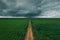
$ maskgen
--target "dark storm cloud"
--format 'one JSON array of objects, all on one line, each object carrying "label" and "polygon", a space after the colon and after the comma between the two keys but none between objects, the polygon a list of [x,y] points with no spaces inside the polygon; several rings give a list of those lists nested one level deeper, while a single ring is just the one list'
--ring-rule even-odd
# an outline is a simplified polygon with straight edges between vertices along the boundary
[{"label": "dark storm cloud", "polygon": [[[60,9],[59,10],[60,6],[60,0],[0,0],[0,16],[9,16],[22,17],[30,17],[41,16],[45,16],[50,17],[52,15],[53,16],[58,14],[59,15],[60,15],[58,11],[57,13],[56,9],[57,10],[59,11]],[[49,13],[50,12],[52,13]]]},{"label": "dark storm cloud", "polygon": [[26,17],[30,17],[39,16],[41,13],[41,11],[36,11],[38,12],[32,12],[25,15]]},{"label": "dark storm cloud", "polygon": [[[30,0],[27,1],[27,0],[26,1],[24,0],[22,1],[22,0],[18,0],[17,1],[15,0],[15,1],[14,0],[4,0],[2,1],[2,0],[0,1],[0,5],[1,7],[0,7],[0,14],[1,16],[25,16],[25,17],[33,17],[33,16],[38,16],[41,13],[41,10],[37,10],[37,5],[36,5],[39,0],[37,1],[37,0],[34,2],[34,0],[33,1],[32,0],[30,1]],[[25,13],[25,11],[29,11],[29,12]],[[21,3],[19,4],[19,1],[21,1]],[[22,12],[19,11],[24,10]],[[31,2],[33,2],[32,4]],[[41,2],[41,0],[40,1]],[[4,1],[6,1],[4,2]],[[17,2],[17,3],[16,3]],[[25,3],[25,4],[24,4]],[[31,3],[31,4],[30,3]],[[35,8],[34,8],[35,7]]]}]

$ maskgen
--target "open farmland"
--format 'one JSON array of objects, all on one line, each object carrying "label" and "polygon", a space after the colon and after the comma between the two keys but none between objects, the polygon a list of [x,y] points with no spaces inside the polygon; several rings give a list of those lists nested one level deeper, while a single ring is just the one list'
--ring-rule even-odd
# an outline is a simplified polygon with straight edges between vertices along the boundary
[{"label": "open farmland", "polygon": [[24,35],[26,30],[27,24],[27,20],[25,19],[26,20],[22,19],[0,19],[0,40],[23,40]]},{"label": "open farmland", "polygon": [[[60,19],[44,19],[40,18],[42,19],[31,19],[32,21],[32,29],[34,37],[34,40],[60,40]],[[14,18],[15,19],[11,18],[10,19],[8,18],[4,19],[6,18],[3,19],[2,17],[0,20],[0,40],[23,40],[24,38],[25,33],[27,29],[28,21],[28,19],[24,19]]]},{"label": "open farmland", "polygon": [[32,21],[33,25],[32,23],[33,28],[33,32],[34,34],[35,40],[60,40],[60,19],[33,19]]}]

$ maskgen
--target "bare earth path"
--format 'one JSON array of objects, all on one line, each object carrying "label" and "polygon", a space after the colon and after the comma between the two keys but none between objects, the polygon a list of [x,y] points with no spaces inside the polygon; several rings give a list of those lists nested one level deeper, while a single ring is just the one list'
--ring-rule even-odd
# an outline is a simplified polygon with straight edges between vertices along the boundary
[{"label": "bare earth path", "polygon": [[27,31],[25,35],[25,36],[24,40],[34,40],[32,31],[32,27],[31,20],[29,20]]}]

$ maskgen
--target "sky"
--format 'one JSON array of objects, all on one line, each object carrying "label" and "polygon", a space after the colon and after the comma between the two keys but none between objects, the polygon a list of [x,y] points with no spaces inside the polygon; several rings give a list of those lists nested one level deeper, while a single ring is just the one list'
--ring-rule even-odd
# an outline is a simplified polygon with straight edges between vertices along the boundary
[{"label": "sky", "polygon": [[14,17],[27,18],[60,18],[60,0],[0,0],[0,18],[5,17]]}]

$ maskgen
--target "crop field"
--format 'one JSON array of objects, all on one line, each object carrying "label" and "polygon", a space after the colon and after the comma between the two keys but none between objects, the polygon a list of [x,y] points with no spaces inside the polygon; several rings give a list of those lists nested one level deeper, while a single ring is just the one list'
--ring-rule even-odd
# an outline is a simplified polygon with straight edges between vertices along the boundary
[{"label": "crop field", "polygon": [[34,33],[35,40],[60,40],[60,19],[34,19],[32,20],[33,26],[32,24],[33,28],[32,26],[33,29],[33,33]]},{"label": "crop field", "polygon": [[[41,19],[36,18],[38,19],[31,19],[32,21],[32,29],[34,37],[34,40],[60,40],[60,19],[47,19],[39,18]],[[7,18],[1,18],[0,21],[0,40],[24,40],[24,37],[26,32],[29,19],[25,19],[24,17],[24,19],[20,18],[21,19],[17,18],[9,18],[11,19]]]}]

